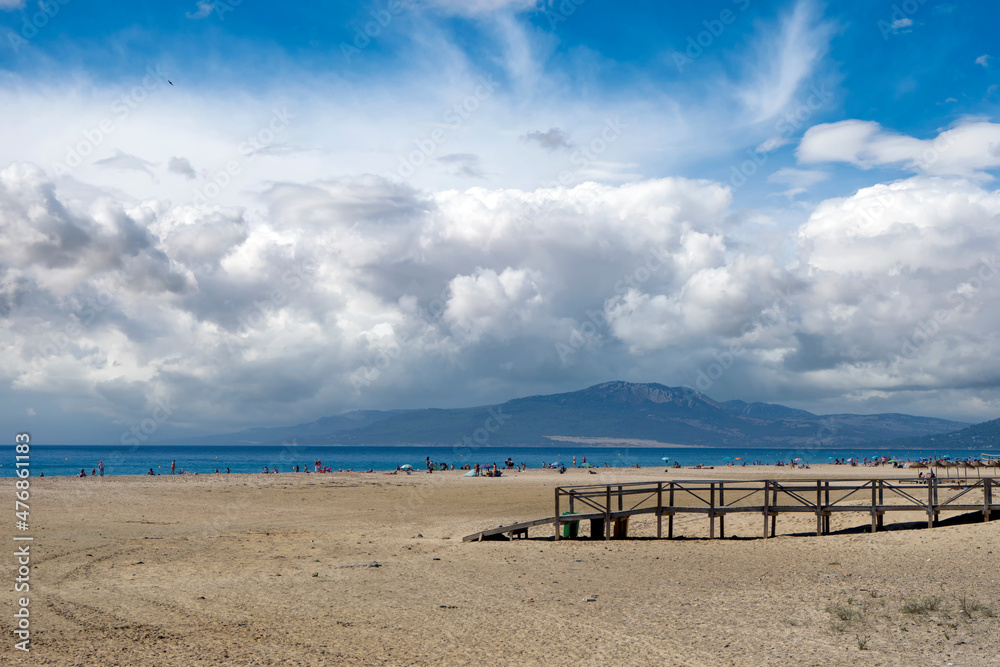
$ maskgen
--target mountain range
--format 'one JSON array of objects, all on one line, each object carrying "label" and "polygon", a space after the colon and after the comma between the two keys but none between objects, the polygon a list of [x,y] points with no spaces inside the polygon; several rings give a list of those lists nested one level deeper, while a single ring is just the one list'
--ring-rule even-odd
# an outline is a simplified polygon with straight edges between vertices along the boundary
[{"label": "mountain range", "polygon": [[377,410],[354,411],[295,426],[249,429],[233,433],[170,441],[174,444],[277,444],[293,442],[303,445],[548,445],[563,439],[592,444],[631,442],[635,444],[725,447],[835,447],[873,443],[926,443],[929,448],[994,447],[1000,433],[1000,420],[971,426],[967,423],[894,413],[870,415],[844,414],[819,415],[781,405],[737,400],[719,402],[692,388],[611,381],[570,393],[522,397],[495,405],[453,409]]},{"label": "mountain range", "polygon": [[964,449],[972,449],[979,453],[1000,454],[1000,418],[989,421],[972,425],[954,432],[891,440],[885,444],[894,449],[923,449],[927,450]]}]

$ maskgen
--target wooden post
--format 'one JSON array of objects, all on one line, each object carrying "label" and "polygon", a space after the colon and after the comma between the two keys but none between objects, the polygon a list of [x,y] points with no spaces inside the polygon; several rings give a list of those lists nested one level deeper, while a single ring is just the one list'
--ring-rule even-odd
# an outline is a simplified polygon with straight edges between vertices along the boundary
[{"label": "wooden post", "polygon": [[816,482],[816,500],[815,504],[816,526],[816,534],[817,536],[821,535],[822,528],[821,511],[822,504],[821,491],[821,483],[818,479]]},{"label": "wooden post", "polygon": [[989,522],[990,520],[992,500],[992,479],[987,477],[984,481],[984,522]]},{"label": "wooden post", "polygon": [[623,495],[622,490],[623,488],[620,484],[617,488],[618,494],[618,510],[621,511],[623,510]]},{"label": "wooden post", "polygon": [[560,522],[560,489],[558,486],[555,490],[555,534],[554,538],[556,542],[560,540],[561,527]]},{"label": "wooden post", "polygon": [[611,537],[611,485],[606,486],[606,491],[605,532],[604,540],[609,540]]},{"label": "wooden post", "polygon": [[[830,522],[831,516],[829,511],[826,511],[824,515],[824,534],[830,534]],[[824,482],[825,492],[825,507],[830,507],[830,492],[829,487],[830,483],[828,480]]]},{"label": "wooden post", "polygon": [[877,511],[877,499],[876,480],[871,480],[871,532],[874,533],[877,531],[877,521],[876,517]]},{"label": "wooden post", "polygon": [[[878,481],[878,504],[879,508],[884,507],[884,480],[880,479]],[[880,529],[883,527],[883,521],[884,513],[881,509],[877,511],[876,518],[877,528]]]},{"label": "wooden post", "polygon": [[671,510],[668,519],[668,538],[673,540],[674,534],[674,513],[675,491],[675,487],[674,482],[670,482],[669,495],[669,503]]},{"label": "wooden post", "polygon": [[709,539],[714,539],[715,533],[715,517],[714,513],[715,501],[715,483],[710,483],[710,497],[709,520],[710,522]]},{"label": "wooden post", "polygon": [[934,528],[934,486],[937,478],[932,478],[927,480],[928,488],[928,500],[927,504],[928,524],[928,528]]},{"label": "wooden post", "polygon": [[662,502],[662,482],[658,482],[657,487],[657,539],[662,538],[662,509],[663,511]]},{"label": "wooden post", "polygon": [[[771,537],[774,537],[776,533],[776,526],[777,512],[772,508],[771,515],[771,529],[770,531]],[[776,483],[773,488],[772,495],[772,507],[777,507],[778,493],[778,489]]]},{"label": "wooden post", "polygon": [[764,523],[763,536],[765,540],[769,537],[768,532],[769,506],[769,482],[765,480],[764,483],[764,494],[763,515]]},{"label": "wooden post", "polygon": [[[725,539],[725,511],[723,509],[719,515],[719,527],[720,539]],[[725,507],[724,494],[724,483],[720,481],[719,490],[719,506],[723,508]]]}]

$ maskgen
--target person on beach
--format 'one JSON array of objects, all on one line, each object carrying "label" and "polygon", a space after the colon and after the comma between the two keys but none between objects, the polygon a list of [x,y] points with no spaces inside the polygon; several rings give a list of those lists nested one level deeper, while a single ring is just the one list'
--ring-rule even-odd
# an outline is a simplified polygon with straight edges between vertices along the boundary
[{"label": "person on beach", "polygon": [[81,469],[81,471],[78,477],[87,477],[87,473],[86,475],[85,469]]},{"label": "person on beach", "polygon": [[103,477],[104,471],[104,466],[103,461],[99,461],[98,467],[99,475]]},{"label": "person on beach", "polygon": [[92,476],[96,476],[96,469],[92,469],[91,477]]},{"label": "person on beach", "polygon": [[175,461],[171,461],[171,475],[175,474],[176,465],[176,461],[174,460]]},{"label": "person on beach", "polygon": [[230,470],[227,466],[226,473],[226,474],[230,474]]},{"label": "person on beach", "polygon": [[155,476],[155,474],[152,468],[150,468],[147,474],[147,476]]}]

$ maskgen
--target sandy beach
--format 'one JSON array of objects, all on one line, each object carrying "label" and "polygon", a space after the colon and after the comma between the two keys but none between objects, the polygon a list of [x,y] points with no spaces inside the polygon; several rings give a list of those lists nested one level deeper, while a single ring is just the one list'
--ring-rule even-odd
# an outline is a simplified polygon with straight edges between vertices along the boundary
[{"label": "sandy beach", "polygon": [[[527,541],[462,543],[463,536],[486,528],[551,515],[554,486],[671,479],[915,477],[916,470],[814,466],[808,470],[754,466],[708,470],[616,469],[523,472],[498,478],[465,478],[460,471],[390,475],[360,473],[31,479],[31,654],[13,649],[14,556],[5,548],[8,591],[0,663],[16,665],[570,665],[990,665],[1000,654],[1000,521],[917,530],[813,536],[814,517],[781,517],[776,539],[759,540],[761,517],[735,515],[727,520],[727,539],[709,541],[704,517],[678,517],[676,540],[653,540],[655,518],[635,521],[628,541],[551,541],[552,527],[538,528]],[[866,515],[840,515],[834,529],[866,525]],[[887,523],[921,519],[916,514],[886,517]],[[14,479],[3,479],[0,492],[11,498]],[[13,528],[4,527],[5,543],[12,545]]]}]

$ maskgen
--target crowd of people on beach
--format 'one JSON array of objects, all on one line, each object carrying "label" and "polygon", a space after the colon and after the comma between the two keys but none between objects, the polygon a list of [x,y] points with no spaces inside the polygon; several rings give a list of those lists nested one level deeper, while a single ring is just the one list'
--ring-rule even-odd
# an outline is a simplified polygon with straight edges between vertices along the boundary
[{"label": "crowd of people on beach", "polygon": [[[468,476],[501,477],[504,471],[521,472],[528,470],[527,462],[516,463],[509,456],[500,467],[496,462],[491,464],[467,463],[457,467],[453,464],[432,461],[429,455],[425,460],[427,474],[437,471],[464,471],[474,473]],[[835,458],[829,463],[833,465],[857,467],[873,467],[890,466],[894,468],[906,468],[911,462],[910,458],[900,459],[888,456]],[[759,466],[772,465],[797,469],[810,469],[810,463],[799,458],[793,458],[787,461],[779,460],[771,465],[758,459],[748,463],[737,456],[735,460],[727,460],[724,466],[729,467],[739,464],[743,466]],[[321,460],[317,459],[311,464],[292,466],[289,472],[300,473],[334,473],[332,466],[324,466]],[[565,473],[570,466],[563,462],[541,461],[540,468]],[[571,468],[588,468],[592,474],[598,466],[583,457],[578,467],[577,456],[571,458]],[[170,475],[196,475],[200,473],[177,468],[176,461],[170,461]],[[96,467],[91,470],[89,477],[103,477],[105,470],[104,461],[99,461]],[[383,473],[394,475],[401,472],[412,473],[413,467],[408,465],[398,465],[394,471]],[[949,461],[946,465],[974,465],[976,460],[970,459]],[[278,467],[264,465],[262,474],[279,474]],[[912,464],[932,464],[945,465],[922,457]],[[358,472],[352,468],[341,468],[336,472],[357,472],[376,473],[374,468]],[[666,471],[685,468],[676,460],[668,465]],[[699,464],[688,467],[692,469],[713,469],[711,465]],[[933,472],[925,475],[921,472],[920,479],[934,479]],[[77,477],[88,477],[86,470],[82,468]],[[158,474],[151,467],[145,475],[154,476]],[[600,467],[613,468],[609,463],[603,462]],[[640,469],[639,462],[629,466]],[[230,468],[226,467],[225,474],[231,474]],[[214,474],[222,474],[217,467]],[[988,465],[996,465],[991,460]]]}]

